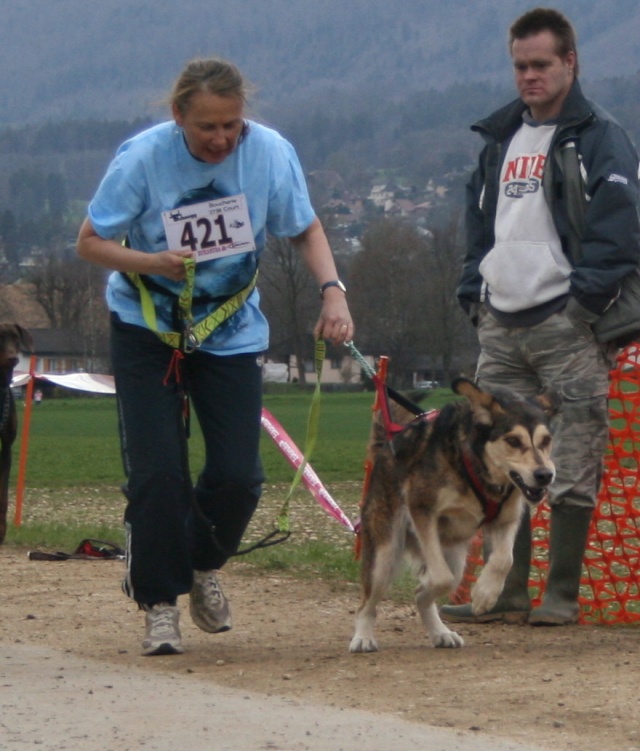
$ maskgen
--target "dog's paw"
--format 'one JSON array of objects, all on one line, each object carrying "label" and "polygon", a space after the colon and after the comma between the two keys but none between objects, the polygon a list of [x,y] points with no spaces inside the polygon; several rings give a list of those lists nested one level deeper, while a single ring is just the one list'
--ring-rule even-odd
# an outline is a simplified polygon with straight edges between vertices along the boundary
[{"label": "dog's paw", "polygon": [[471,608],[474,615],[480,615],[489,612],[495,605],[502,590],[501,586],[490,585],[484,584],[478,580],[472,589],[471,596]]},{"label": "dog's paw", "polygon": [[471,610],[474,615],[481,615],[490,612],[495,605],[499,597],[489,596],[491,597],[473,597],[471,605]]},{"label": "dog's paw", "polygon": [[378,651],[378,646],[374,637],[362,637],[355,635],[352,640],[349,647],[349,651],[352,653],[369,653]]},{"label": "dog's paw", "polygon": [[453,631],[448,630],[432,635],[431,639],[433,647],[438,648],[459,648],[464,646],[464,640],[460,635]]}]

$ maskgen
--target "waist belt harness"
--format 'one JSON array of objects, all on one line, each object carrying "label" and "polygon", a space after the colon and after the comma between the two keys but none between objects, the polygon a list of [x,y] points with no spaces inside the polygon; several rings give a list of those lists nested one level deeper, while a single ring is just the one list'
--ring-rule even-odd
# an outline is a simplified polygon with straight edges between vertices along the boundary
[{"label": "waist belt harness", "polygon": [[149,287],[174,298],[174,293],[157,285],[136,272],[131,272],[124,274],[125,279],[137,289],[139,293],[143,317],[147,326],[165,343],[175,349],[187,354],[198,348],[204,340],[222,323],[240,309],[256,286],[258,274],[257,270],[248,285],[224,301],[221,305],[200,321],[194,321],[192,310],[196,262],[191,258],[184,258],[186,277],[184,286],[177,298],[176,317],[179,330],[166,332],[158,330],[156,313]]}]

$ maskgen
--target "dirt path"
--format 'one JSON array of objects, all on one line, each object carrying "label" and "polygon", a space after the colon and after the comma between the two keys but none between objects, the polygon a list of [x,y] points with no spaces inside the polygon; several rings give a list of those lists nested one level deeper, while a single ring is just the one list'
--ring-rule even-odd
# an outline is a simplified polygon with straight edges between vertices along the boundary
[{"label": "dirt path", "polygon": [[[109,669],[142,670],[145,675],[165,675],[176,681],[189,678],[282,699],[316,703],[336,710],[357,709],[455,731],[480,739],[495,736],[518,743],[566,751],[640,751],[640,628],[582,626],[556,629],[493,625],[458,628],[468,645],[459,651],[430,649],[412,607],[385,603],[379,617],[379,654],[351,656],[347,651],[358,594],[354,584],[343,587],[273,576],[254,576],[246,563],[232,563],[223,574],[223,585],[233,604],[234,629],[225,635],[209,636],[192,626],[184,601],[182,624],[186,653],[180,657],[142,658],[138,653],[143,628],[140,614],[118,589],[123,563],[108,561],[37,562],[28,560],[25,550],[3,545],[0,549],[3,601],[0,619],[0,645],[6,655],[9,644],[67,653],[69,661],[91,658]],[[265,748],[299,748],[266,744]],[[77,748],[70,744],[50,748]]]}]

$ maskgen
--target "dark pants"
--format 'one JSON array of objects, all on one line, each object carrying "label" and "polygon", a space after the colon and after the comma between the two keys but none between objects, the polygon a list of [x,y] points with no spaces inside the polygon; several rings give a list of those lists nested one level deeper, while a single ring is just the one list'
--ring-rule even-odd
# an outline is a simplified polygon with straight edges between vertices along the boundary
[{"label": "dark pants", "polygon": [[[124,491],[128,501],[125,514],[127,537],[127,573],[123,588],[138,604],[151,605],[160,602],[174,603],[178,595],[191,591],[193,570],[219,569],[237,548],[259,501],[263,476],[259,455],[261,399],[261,371],[256,354],[217,356],[198,351],[185,355],[180,364],[181,382],[170,368],[174,351],[148,329],[125,324],[112,317],[112,358],[117,394],[122,454],[127,481]],[[205,463],[194,490],[189,469],[187,438],[183,411],[185,386],[204,437]]]}]

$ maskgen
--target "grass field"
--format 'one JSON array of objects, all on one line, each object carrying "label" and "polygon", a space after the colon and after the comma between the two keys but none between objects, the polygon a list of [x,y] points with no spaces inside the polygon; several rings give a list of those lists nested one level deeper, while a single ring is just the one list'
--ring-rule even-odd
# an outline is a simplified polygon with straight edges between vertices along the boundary
[{"label": "grass field", "polygon": [[[8,544],[71,551],[82,538],[89,537],[123,542],[122,517],[124,502],[120,489],[123,477],[119,448],[115,399],[111,397],[71,397],[46,400],[32,409],[21,525],[11,525],[15,508],[10,507]],[[351,582],[357,577],[357,565],[353,557],[353,534],[321,508],[301,483],[290,499],[291,538],[287,543],[253,553],[236,560],[247,561],[265,570],[289,571],[299,576],[317,576]],[[361,494],[363,464],[370,425],[374,395],[370,392],[322,394],[318,435],[311,463],[326,488],[350,519],[356,520]],[[294,471],[263,430],[261,451],[266,477],[262,502],[247,532],[246,541],[253,542],[272,530],[294,477]],[[304,452],[311,393],[294,392],[265,395],[264,403]],[[191,465],[195,475],[204,458],[202,438],[194,418],[190,443]],[[421,404],[426,409],[439,407],[452,396],[450,390],[440,389],[433,392]],[[14,466],[12,474],[12,503],[14,494],[22,439],[21,435],[14,448]],[[19,404],[20,433],[24,424],[24,405]]]},{"label": "grass field", "polygon": [[[51,488],[84,486],[119,485],[123,479],[117,432],[117,417],[114,397],[51,399],[32,409],[28,447],[27,486],[33,488]],[[370,423],[373,393],[364,392],[342,394],[328,393],[321,396],[319,431],[311,463],[324,482],[360,480],[363,461]],[[304,450],[306,428],[311,402],[311,394],[297,392],[279,395],[265,395],[264,405],[272,412],[299,447]],[[292,471],[268,436],[263,432],[261,451],[268,483],[286,482],[292,478]],[[195,472],[203,460],[203,445],[197,422],[194,418],[190,443],[192,466]],[[440,406],[452,394],[445,389],[438,389],[421,405],[427,408]],[[15,465],[12,480],[15,485],[17,464],[21,441],[21,435],[14,448]],[[24,422],[23,407],[18,405],[21,430]]]}]

